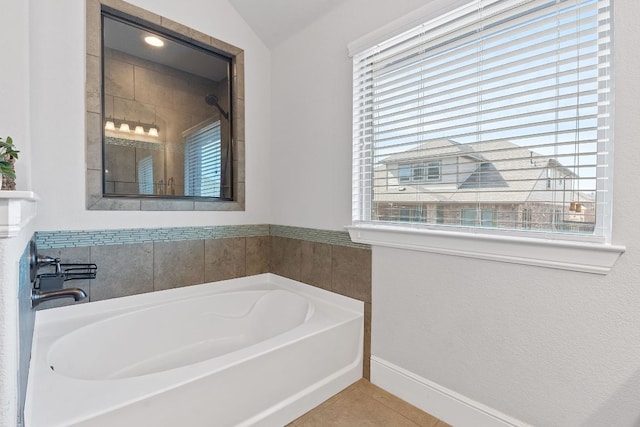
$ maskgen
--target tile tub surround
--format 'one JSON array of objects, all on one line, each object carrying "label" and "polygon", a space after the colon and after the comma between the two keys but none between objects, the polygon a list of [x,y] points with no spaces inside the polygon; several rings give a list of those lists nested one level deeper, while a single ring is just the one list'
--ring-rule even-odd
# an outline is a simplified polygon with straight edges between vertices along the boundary
[{"label": "tile tub surround", "polygon": [[[67,262],[89,262],[97,264],[98,268],[96,279],[84,281],[66,281],[64,287],[79,287],[85,290],[89,297],[86,301],[96,301],[186,286],[268,272],[269,246],[264,242],[270,237],[261,236],[155,242],[48,249],[38,250],[43,254],[58,257]],[[55,300],[40,305],[38,309],[74,303],[69,300]],[[247,269],[247,259],[254,263]]]},{"label": "tile tub surround", "polygon": [[[347,232],[262,224],[256,225],[83,231],[38,232],[38,245],[40,253],[61,258],[65,262],[92,262],[98,265],[97,278],[89,281],[66,282],[65,287],[82,287],[90,297],[86,301],[94,301],[270,272],[365,302],[364,377],[369,378],[371,323],[371,247],[351,242]],[[41,305],[45,308],[74,303],[69,300],[56,300]]]},{"label": "tile tub surround", "polygon": [[31,306],[31,286],[29,264],[29,245],[27,245],[19,261],[18,309],[19,344],[18,355],[18,425],[20,427],[24,425],[23,421],[24,409],[31,352],[35,319],[35,313]]},{"label": "tile tub surround", "polygon": [[371,250],[367,248],[344,246],[271,235],[271,263],[270,272],[309,284],[365,302],[365,321],[363,374],[366,379],[370,377],[371,309]]}]

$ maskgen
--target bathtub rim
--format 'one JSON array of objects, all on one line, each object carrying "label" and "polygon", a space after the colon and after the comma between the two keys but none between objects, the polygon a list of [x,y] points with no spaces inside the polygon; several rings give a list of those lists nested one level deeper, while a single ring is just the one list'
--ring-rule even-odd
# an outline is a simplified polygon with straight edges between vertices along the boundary
[{"label": "bathtub rim", "polygon": [[[56,327],[65,327],[64,322],[68,321],[72,322],[81,317],[88,319],[92,322],[99,318],[115,315],[119,312],[126,312],[134,308],[140,308],[157,305],[214,293],[222,293],[231,291],[250,290],[250,286],[267,286],[273,290],[282,288],[317,299],[321,299],[345,309],[357,313],[364,313],[364,302],[350,297],[271,273],[262,274],[180,287],[103,300],[74,305],[70,305],[37,311],[34,328],[45,332],[53,327],[52,323],[57,322]],[[248,289],[238,289],[244,286]]]}]

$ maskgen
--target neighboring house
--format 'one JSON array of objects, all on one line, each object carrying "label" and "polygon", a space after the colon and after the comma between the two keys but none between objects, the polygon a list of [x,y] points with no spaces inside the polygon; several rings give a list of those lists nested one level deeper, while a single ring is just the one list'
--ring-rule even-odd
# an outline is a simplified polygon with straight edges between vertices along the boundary
[{"label": "neighboring house", "polygon": [[468,225],[513,229],[564,230],[592,233],[595,225],[595,198],[591,193],[578,191],[576,174],[553,158],[539,154],[505,140],[480,143],[461,144],[447,139],[417,145],[415,149],[388,155],[379,160],[374,169],[373,220],[396,221],[463,226]]}]

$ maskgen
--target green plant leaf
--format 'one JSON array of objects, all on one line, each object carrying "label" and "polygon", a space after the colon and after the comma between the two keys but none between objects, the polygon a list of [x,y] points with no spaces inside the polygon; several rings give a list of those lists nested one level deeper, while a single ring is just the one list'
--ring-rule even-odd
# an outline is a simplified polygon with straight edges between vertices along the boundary
[{"label": "green plant leaf", "polygon": [[13,179],[17,178],[16,177],[15,172],[11,166],[11,163],[6,161],[0,161],[0,174],[7,176]]}]

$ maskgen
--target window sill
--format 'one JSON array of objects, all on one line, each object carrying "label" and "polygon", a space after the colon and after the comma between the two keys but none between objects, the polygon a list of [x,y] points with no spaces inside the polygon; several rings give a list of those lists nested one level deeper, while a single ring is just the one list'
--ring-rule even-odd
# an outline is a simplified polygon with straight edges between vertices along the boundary
[{"label": "window sill", "polygon": [[346,227],[353,242],[372,245],[482,259],[597,274],[607,274],[620,256],[625,250],[625,246],[595,243],[564,241],[536,238],[509,236],[483,235],[459,232],[407,228],[398,226],[386,225],[359,224]]}]

